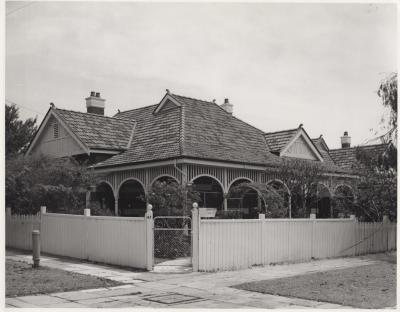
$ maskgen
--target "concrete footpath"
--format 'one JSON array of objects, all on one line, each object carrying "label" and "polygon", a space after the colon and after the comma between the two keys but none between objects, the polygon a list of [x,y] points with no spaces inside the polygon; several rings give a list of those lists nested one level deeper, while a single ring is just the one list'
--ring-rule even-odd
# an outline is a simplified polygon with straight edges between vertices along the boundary
[{"label": "concrete footpath", "polygon": [[[70,259],[46,256],[42,256],[41,265],[78,273],[107,278],[124,283],[124,285],[110,288],[95,289],[10,298],[6,298],[6,307],[57,308],[79,307],[84,308],[152,307],[157,308],[316,308],[351,308],[335,304],[264,294],[231,288],[231,286],[246,282],[279,278],[316,272],[347,268],[378,263],[376,260],[366,257],[344,258],[321,260],[304,263],[259,267],[244,270],[212,273],[193,272],[189,273],[167,273],[141,272],[125,270],[111,266],[95,264]],[[12,251],[7,251],[6,259],[32,263],[32,256]]]}]

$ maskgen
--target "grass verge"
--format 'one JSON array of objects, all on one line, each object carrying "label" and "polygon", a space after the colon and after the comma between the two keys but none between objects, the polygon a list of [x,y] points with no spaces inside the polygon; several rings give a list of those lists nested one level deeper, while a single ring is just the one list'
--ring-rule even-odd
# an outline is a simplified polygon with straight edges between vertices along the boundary
[{"label": "grass verge", "polygon": [[95,288],[109,287],[121,285],[122,283],[98,277],[80,274],[42,266],[34,270],[31,265],[26,263],[10,260],[6,260],[6,297],[11,297],[60,292],[77,290]]},{"label": "grass verge", "polygon": [[391,307],[396,305],[396,264],[388,262],[383,262],[379,264],[374,264],[351,268],[314,273],[285,278],[253,282],[232,286],[235,288],[244,290],[283,296],[326,302],[361,308],[378,308]]}]

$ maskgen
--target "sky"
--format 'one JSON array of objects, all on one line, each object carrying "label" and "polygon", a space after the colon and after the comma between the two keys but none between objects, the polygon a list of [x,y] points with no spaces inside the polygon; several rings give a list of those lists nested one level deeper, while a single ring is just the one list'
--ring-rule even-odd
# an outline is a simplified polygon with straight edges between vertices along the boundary
[{"label": "sky", "polygon": [[397,71],[397,8],[395,4],[337,3],[333,4],[253,3],[163,3],[108,2],[6,2],[6,103],[18,103],[22,119],[37,116],[40,123],[52,102],[58,107],[85,112],[85,99],[91,91],[99,92],[106,101],[105,115],[113,116],[116,112],[159,103],[168,88],[173,93],[210,101],[214,99],[221,105],[226,97],[234,106],[234,115],[266,132],[297,128],[301,122],[312,139],[322,134],[330,148],[339,148],[343,131],[348,131],[354,146],[374,137],[373,129],[378,129],[383,110],[377,91],[380,81],[392,72]]}]

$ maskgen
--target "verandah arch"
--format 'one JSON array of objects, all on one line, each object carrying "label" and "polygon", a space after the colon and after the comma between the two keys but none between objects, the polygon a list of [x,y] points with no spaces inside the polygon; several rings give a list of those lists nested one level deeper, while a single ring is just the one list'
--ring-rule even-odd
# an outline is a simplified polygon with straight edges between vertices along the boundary
[{"label": "verandah arch", "polygon": [[319,218],[329,218],[333,216],[331,198],[332,200],[332,196],[328,186],[321,182],[317,182],[319,183],[314,184],[311,190],[310,202],[308,204],[311,209],[315,209],[316,217]]},{"label": "verandah arch", "polygon": [[199,207],[211,208],[215,208],[219,210],[223,210],[223,187],[221,182],[216,178],[212,176],[208,175],[201,175],[194,177],[191,181],[193,190],[199,193],[200,196]]},{"label": "verandah arch", "polygon": [[288,211],[288,217],[290,218],[292,217],[291,206],[292,195],[290,190],[288,187],[282,180],[278,179],[273,179],[275,180],[268,181],[266,184],[274,188],[282,197],[283,194],[283,202]]},{"label": "verandah arch", "polygon": [[261,209],[260,202],[257,191],[250,187],[246,187],[239,190],[235,188],[244,183],[253,183],[249,178],[240,177],[231,182],[228,189],[227,198],[227,209],[231,211],[235,211],[239,212],[245,216],[251,215],[253,211],[257,211]]},{"label": "verandah arch", "polygon": [[346,184],[340,184],[335,187],[333,197],[333,215],[336,217],[343,217],[348,216],[355,213],[355,196],[352,187]]},{"label": "verandah arch", "polygon": [[94,199],[99,206],[102,211],[108,211],[113,214],[115,214],[115,200],[114,193],[112,187],[110,183],[106,181],[102,181],[96,186],[95,197]]},{"label": "verandah arch", "polygon": [[144,217],[146,210],[145,193],[145,189],[142,183],[138,180],[134,178],[128,178],[121,183],[118,189],[118,215],[122,216],[137,217]]},{"label": "verandah arch", "polygon": [[171,175],[165,174],[161,175],[160,175],[153,179],[150,184],[150,188],[156,181],[162,182],[166,182],[168,183],[175,182],[179,184],[179,182],[177,178]]}]

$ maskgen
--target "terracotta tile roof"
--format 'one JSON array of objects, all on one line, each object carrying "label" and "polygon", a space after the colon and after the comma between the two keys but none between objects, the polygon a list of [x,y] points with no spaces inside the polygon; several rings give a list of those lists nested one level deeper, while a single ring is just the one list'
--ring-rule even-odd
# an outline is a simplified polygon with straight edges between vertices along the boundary
[{"label": "terracotta tile roof", "polygon": [[276,153],[278,154],[290,141],[296,134],[299,130],[299,128],[294,128],[296,129],[292,129],[274,132],[264,133],[264,136],[271,151],[271,152]]},{"label": "terracotta tile roof", "polygon": [[73,111],[55,108],[54,111],[71,129],[85,145],[92,149],[121,150],[126,150],[135,125],[135,121],[130,119],[125,119],[110,117],[94,114]]},{"label": "terracotta tile roof", "polygon": [[180,156],[180,135],[181,111],[178,107],[173,109],[169,109],[153,115],[153,112],[157,106],[157,104],[127,111],[116,114],[115,117],[136,120],[137,122],[131,146],[129,150],[118,155],[112,157],[103,162],[98,164],[98,166],[110,166],[155,160],[167,159]]},{"label": "terracotta tile roof", "polygon": [[336,165],[335,164],[330,154],[329,153],[329,149],[327,149],[327,146],[323,138],[322,137],[318,137],[320,138],[312,139],[312,141],[319,151],[323,158],[325,163],[328,163],[332,165]]},{"label": "terracotta tile roof", "polygon": [[214,103],[195,99],[177,95],[171,95],[183,106],[184,116],[182,151],[183,156],[247,163],[259,164],[276,163],[276,157],[270,153],[262,131],[244,122],[228,113],[218,105]]},{"label": "terracotta tile roof", "polygon": [[378,144],[374,145],[359,146],[348,148],[343,148],[330,150],[329,153],[336,165],[340,166],[342,168],[349,170],[355,170],[360,169],[362,165],[360,163],[356,158],[357,154],[357,150],[358,148],[365,151],[371,152],[378,157],[384,153],[387,148],[388,144]]},{"label": "terracotta tile roof", "polygon": [[276,163],[278,158],[269,152],[263,136],[263,132],[229,114],[215,103],[199,100],[177,95],[171,94],[174,99],[180,103],[181,107],[169,108],[153,114],[158,105],[153,105],[119,113],[115,117],[131,118],[136,120],[137,124],[131,147],[128,151],[112,157],[103,162],[96,165],[97,167],[110,166],[179,157],[193,157],[202,159],[228,161],[257,164]]},{"label": "terracotta tile roof", "polygon": [[[131,146],[129,150],[114,156],[96,165],[96,167],[105,167],[132,164],[141,162],[182,157],[189,157],[210,160],[215,160],[274,166],[278,166],[283,160],[279,157],[271,153],[265,139],[265,134],[260,130],[244,122],[228,113],[215,103],[172,94],[169,95],[181,106],[165,105],[168,107],[154,114],[158,104],[118,113],[115,117],[136,120],[137,124]],[[332,172],[346,172],[332,163],[320,163],[325,170]],[[299,129],[293,129],[293,136]]]}]

